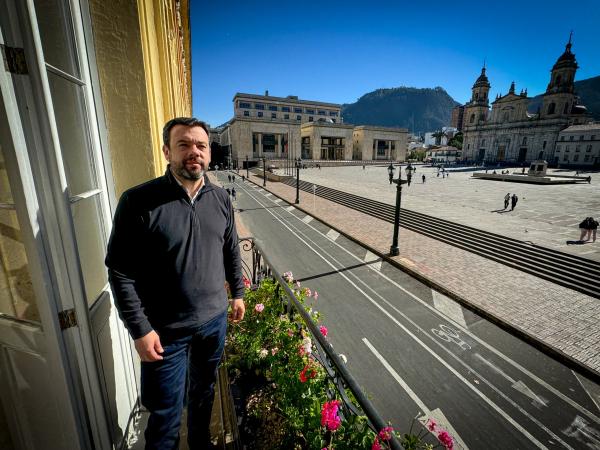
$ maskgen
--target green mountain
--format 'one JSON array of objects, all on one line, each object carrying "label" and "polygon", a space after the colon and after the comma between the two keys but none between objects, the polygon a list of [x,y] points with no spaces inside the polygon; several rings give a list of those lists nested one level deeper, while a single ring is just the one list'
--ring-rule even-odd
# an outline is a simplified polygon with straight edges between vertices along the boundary
[{"label": "green mountain", "polygon": [[[575,91],[580,98],[579,103],[587,107],[588,111],[592,114],[594,120],[600,120],[600,76],[590,78],[574,82]],[[532,99],[528,106],[528,111],[532,113],[536,113],[538,108],[542,105],[542,96],[541,94],[532,98]]]},{"label": "green mountain", "polygon": [[458,104],[442,87],[428,88],[397,87],[388,89],[380,89],[366,94],[359,98],[356,103],[342,105],[342,114],[345,123],[360,125],[372,125],[407,128],[409,132],[420,133],[437,130],[444,126],[449,126],[451,118],[451,109]]}]

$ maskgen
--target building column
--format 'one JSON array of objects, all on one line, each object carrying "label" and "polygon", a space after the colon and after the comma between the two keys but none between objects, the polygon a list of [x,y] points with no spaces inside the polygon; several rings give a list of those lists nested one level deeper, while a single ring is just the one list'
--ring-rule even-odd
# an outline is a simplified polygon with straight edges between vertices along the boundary
[{"label": "building column", "polygon": [[258,139],[258,156],[259,158],[262,157],[263,153],[262,142],[262,133],[257,133]]},{"label": "building column", "polygon": [[392,160],[393,159],[392,154],[392,150],[391,146],[392,142],[391,140],[388,140],[388,147],[387,151],[388,159]]},{"label": "building column", "polygon": [[276,156],[281,157],[282,157],[283,152],[282,145],[282,136],[281,134],[277,134],[277,147]]}]

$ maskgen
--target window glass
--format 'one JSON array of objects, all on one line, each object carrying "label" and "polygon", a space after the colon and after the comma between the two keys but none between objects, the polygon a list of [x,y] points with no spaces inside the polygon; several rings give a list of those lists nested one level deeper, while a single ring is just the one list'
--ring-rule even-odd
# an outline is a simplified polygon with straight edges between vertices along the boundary
[{"label": "window glass", "polygon": [[104,266],[105,246],[106,245],[102,229],[101,215],[101,211],[99,203],[100,199],[99,194],[91,197],[80,200],[71,205],[74,225],[84,282],[86,297],[89,306],[91,306],[100,293],[104,288],[107,282],[107,273]]},{"label": "window glass", "polygon": [[34,0],[37,19],[44,55],[45,62],[55,67],[76,77],[79,77],[79,67],[75,56],[75,52],[69,51],[65,51],[65,49],[76,49],[75,44],[72,23],[70,19],[70,12],[68,6],[69,2],[61,0]]},{"label": "window glass", "polygon": [[286,106],[282,106],[281,109],[282,112],[290,112],[290,107]]},{"label": "window glass", "polygon": [[279,108],[275,105],[269,105],[268,108],[270,111],[277,111],[278,109]]},{"label": "window glass", "polygon": [[90,150],[90,143],[87,124],[85,120],[86,114],[83,97],[82,87],[48,71],[48,76],[59,138],[64,165],[71,196],[85,192],[96,188],[95,178],[92,171],[93,163]]},{"label": "window glass", "polygon": [[303,113],[302,108],[296,108],[298,107],[294,108],[294,113],[302,113],[302,111]]},{"label": "window glass", "polygon": [[[28,266],[28,262],[21,234],[18,218],[14,209],[0,209],[0,312],[15,318],[39,322],[40,320]],[[10,187],[2,148],[0,145],[0,197],[5,204],[14,202]]]}]

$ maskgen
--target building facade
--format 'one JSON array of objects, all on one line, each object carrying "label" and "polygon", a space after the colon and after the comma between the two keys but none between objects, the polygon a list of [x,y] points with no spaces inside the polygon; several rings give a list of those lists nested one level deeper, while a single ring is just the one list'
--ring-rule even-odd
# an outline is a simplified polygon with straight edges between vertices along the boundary
[{"label": "building facade", "polygon": [[101,0],[58,0],[51,2],[25,2],[18,0],[0,1],[0,50],[5,63],[0,64],[0,315],[0,446],[3,450],[26,449],[123,449],[135,431],[139,406],[139,361],[130,338],[114,310],[104,260],[114,210],[122,190],[162,174],[166,166],[161,156],[161,127],[167,118],[191,114],[191,86],[188,0],[111,2],[110,8]]},{"label": "building facade", "polygon": [[489,99],[490,84],[484,67],[473,86],[471,99],[464,107],[463,134],[463,155],[466,160],[479,162],[496,163],[524,164],[539,159],[545,159],[552,163],[558,162],[555,152],[559,133],[570,125],[588,123],[591,119],[584,106],[578,104],[578,99],[574,90],[575,73],[578,67],[575,56],[571,51],[571,40],[552,68],[550,81],[544,94],[542,104],[537,113],[529,113],[527,109],[530,101],[526,89],[516,93],[514,81],[506,95],[498,95],[490,108]]},{"label": "building facade", "polygon": [[600,168],[600,123],[590,123],[581,125],[573,125],[561,131],[556,144],[555,157],[561,167],[566,166],[574,166],[582,168]]},{"label": "building facade", "polygon": [[463,127],[464,116],[464,112],[465,106],[463,105],[459,105],[452,109],[451,118],[451,127],[455,127],[458,131],[462,131]]},{"label": "building facade", "polygon": [[234,99],[234,117],[224,126],[211,131],[211,141],[215,143],[213,150],[213,163],[230,167],[242,167],[247,161],[252,164],[261,159],[293,159],[300,158],[314,160],[344,161],[353,160],[404,160],[407,152],[407,129],[370,126],[356,126],[344,123],[341,114],[341,105],[314,101],[300,100],[295,96],[281,97],[268,96],[268,91],[265,96],[250,94],[235,94]]}]

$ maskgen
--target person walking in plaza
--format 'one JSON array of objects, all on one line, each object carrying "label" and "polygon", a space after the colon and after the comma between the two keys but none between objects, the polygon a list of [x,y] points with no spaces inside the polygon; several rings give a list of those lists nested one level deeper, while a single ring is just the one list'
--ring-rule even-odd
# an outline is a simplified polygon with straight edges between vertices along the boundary
[{"label": "person walking in plaza", "polygon": [[[165,175],[127,190],[120,198],[115,215],[106,258],[110,283],[118,313],[134,341],[135,348],[141,360],[141,403],[150,413],[145,433],[146,450],[177,449],[183,406],[187,400],[189,449],[211,448],[209,428],[217,369],[223,353],[227,323],[227,310],[231,307],[230,320],[235,323],[243,319],[245,311],[241,261],[232,203],[225,190],[211,183],[205,174],[211,159],[208,124],[193,118],[175,118],[166,123],[163,129],[163,152],[168,164]],[[229,303],[225,281],[229,286],[232,299]]]},{"label": "person walking in plaza", "polygon": [[509,193],[507,193],[504,198],[504,209],[507,209],[509,204],[510,198],[511,200],[511,194]]},{"label": "person walking in plaza", "polygon": [[424,185],[426,178],[425,174],[424,173],[422,176],[422,182]]},{"label": "person walking in plaza", "polygon": [[236,200],[236,192],[235,187],[232,187],[231,190],[231,195],[233,200]]},{"label": "person walking in plaza", "polygon": [[234,184],[236,179],[235,175],[232,175],[232,181]]},{"label": "person walking in plaza", "polygon": [[513,194],[511,198],[511,212],[516,207],[518,200],[518,196],[515,194]]},{"label": "person walking in plaza", "polygon": [[592,242],[595,242],[597,233],[597,229],[599,224],[593,217],[586,217],[579,225],[580,230],[581,228],[580,241],[586,242],[592,239]]}]

